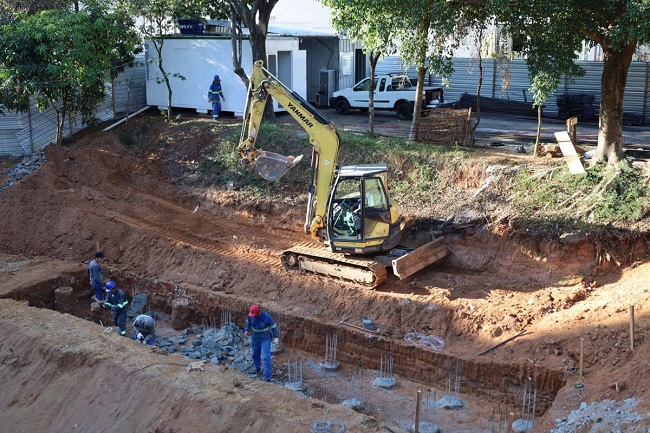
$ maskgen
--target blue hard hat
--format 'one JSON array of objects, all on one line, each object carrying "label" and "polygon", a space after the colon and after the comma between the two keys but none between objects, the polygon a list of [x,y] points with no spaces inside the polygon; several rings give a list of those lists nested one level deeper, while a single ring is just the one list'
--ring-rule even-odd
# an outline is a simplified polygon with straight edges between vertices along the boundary
[{"label": "blue hard hat", "polygon": [[213,79],[215,81],[220,81],[220,79],[219,75],[215,75]]},{"label": "blue hard hat", "polygon": [[108,281],[106,284],[106,291],[110,291],[114,288],[116,287],[116,283],[112,281]]}]

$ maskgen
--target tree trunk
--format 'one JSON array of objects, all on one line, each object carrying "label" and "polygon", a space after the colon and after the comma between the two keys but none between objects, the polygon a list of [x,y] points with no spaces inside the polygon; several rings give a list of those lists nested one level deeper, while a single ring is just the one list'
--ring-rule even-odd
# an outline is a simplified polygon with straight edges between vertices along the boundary
[{"label": "tree trunk", "polygon": [[610,165],[616,165],[623,157],[623,99],[629,68],[636,46],[636,42],[618,50],[603,47],[604,55],[603,73],[601,80],[601,96],[599,118],[598,146],[595,161],[606,161]]},{"label": "tree trunk", "polygon": [[541,146],[540,139],[541,141],[542,119],[542,106],[538,104],[537,108],[538,122],[537,128],[536,139],[534,147],[534,153],[533,151],[534,156],[541,156]]},{"label": "tree trunk", "polygon": [[[262,60],[267,67],[266,39],[271,13],[278,0],[254,0],[251,2],[243,0],[229,0],[231,6],[249,29],[253,63],[258,60]],[[265,121],[275,122],[275,116],[273,108],[273,104],[267,102],[265,107],[264,116]],[[291,83],[284,83],[287,87],[291,88]]]},{"label": "tree trunk", "polygon": [[420,21],[418,32],[421,37],[421,42],[419,46],[419,51],[417,61],[418,66],[417,68],[418,76],[412,122],[409,136],[409,140],[415,140],[419,139],[419,128],[422,109],[422,96],[424,84],[424,79],[426,70],[425,66],[427,53],[428,34],[431,23],[427,17],[422,17]]},{"label": "tree trunk", "polygon": [[[478,127],[480,123],[481,111],[481,100],[480,96],[482,87],[483,75],[483,66],[482,55],[479,48],[478,55],[478,59],[479,71],[477,84],[476,107],[475,116],[476,114],[476,121],[470,128],[469,145],[470,147],[474,146],[475,140],[475,134]],[[480,41],[482,40],[482,31],[478,39]],[[496,69],[496,63],[495,66]]]},{"label": "tree trunk", "polygon": [[424,66],[420,66],[417,68],[418,76],[415,94],[415,100],[413,113],[413,117],[409,139],[412,140],[419,140],[419,126],[421,122],[422,104],[422,97],[426,70]]},{"label": "tree trunk", "polygon": [[163,59],[162,54],[163,46],[164,42],[162,33],[161,35],[160,33],[159,38],[160,43],[156,42],[155,38],[151,38],[155,48],[158,55],[158,66],[168,91],[167,119],[168,122],[170,122],[172,118],[172,90],[168,74],[165,70],[163,66]]},{"label": "tree trunk", "polygon": [[249,85],[249,79],[241,65],[242,55],[243,50],[242,43],[242,37],[241,24],[238,20],[238,16],[234,7],[231,6],[230,20],[231,24],[231,48],[233,67],[234,72],[242,81],[247,89]]},{"label": "tree trunk", "polygon": [[[370,74],[370,78],[371,82],[369,92],[369,130],[370,134],[374,134],[375,115],[374,104],[374,91],[376,87],[375,76],[375,72],[377,64],[381,54],[374,51],[369,52]],[[388,82],[387,85],[391,85]]]}]

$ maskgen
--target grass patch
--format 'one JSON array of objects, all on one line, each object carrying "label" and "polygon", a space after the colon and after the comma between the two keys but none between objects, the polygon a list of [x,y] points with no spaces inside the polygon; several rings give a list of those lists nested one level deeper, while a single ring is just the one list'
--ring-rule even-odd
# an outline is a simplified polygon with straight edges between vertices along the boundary
[{"label": "grass patch", "polygon": [[632,168],[625,160],[614,167],[601,163],[589,168],[585,175],[572,175],[565,166],[543,172],[533,173],[521,169],[515,183],[515,201],[524,216],[544,220],[553,225],[564,225],[568,221],[586,224],[594,223],[607,224],[617,221],[637,221],[643,216],[644,208],[650,197],[648,182],[639,171]]}]

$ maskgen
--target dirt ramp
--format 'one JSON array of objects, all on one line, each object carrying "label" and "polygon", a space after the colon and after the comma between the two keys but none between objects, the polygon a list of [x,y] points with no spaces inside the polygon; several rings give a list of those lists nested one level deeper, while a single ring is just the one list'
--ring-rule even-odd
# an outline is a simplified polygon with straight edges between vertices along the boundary
[{"label": "dirt ramp", "polygon": [[296,393],[280,386],[252,380],[238,372],[207,364],[203,371],[187,371],[187,359],[174,355],[164,356],[151,352],[151,347],[143,346],[112,333],[104,333],[102,327],[70,316],[52,311],[28,307],[22,303],[9,300],[0,300],[0,381],[2,388],[0,395],[0,433],[63,432],[123,432],[172,433],[196,431],[225,432],[262,432],[303,433],[309,431],[312,423],[322,419],[339,420],[345,423],[347,432],[367,432],[375,430],[373,420],[346,407],[308,400]]}]

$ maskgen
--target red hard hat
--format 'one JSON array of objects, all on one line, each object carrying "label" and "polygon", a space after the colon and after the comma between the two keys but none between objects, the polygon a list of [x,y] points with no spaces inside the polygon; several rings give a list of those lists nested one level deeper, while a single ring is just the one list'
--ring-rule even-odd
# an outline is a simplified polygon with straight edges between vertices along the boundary
[{"label": "red hard hat", "polygon": [[255,304],[251,306],[249,312],[249,317],[255,317],[260,313],[260,309],[259,305]]}]

